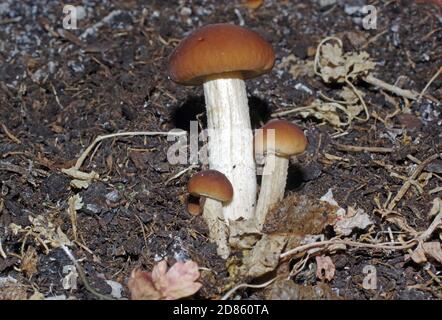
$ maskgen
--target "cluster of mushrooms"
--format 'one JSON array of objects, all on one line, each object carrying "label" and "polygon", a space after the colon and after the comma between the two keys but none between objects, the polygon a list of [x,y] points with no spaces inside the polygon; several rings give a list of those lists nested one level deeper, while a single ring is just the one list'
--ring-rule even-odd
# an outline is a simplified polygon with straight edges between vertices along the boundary
[{"label": "cluster of mushrooms", "polygon": [[[307,146],[307,140],[302,130],[291,122],[280,120],[270,121],[254,135],[251,126],[245,80],[259,76],[270,71],[274,67],[275,55],[273,48],[256,32],[230,24],[213,24],[198,29],[182,41],[171,55],[169,62],[169,76],[174,82],[184,85],[203,85],[207,112],[207,124],[209,132],[208,151],[209,169],[195,174],[188,183],[188,191],[190,195],[197,197],[197,201],[189,201],[187,209],[190,213],[196,215],[202,214],[209,225],[209,231],[220,219],[227,228],[232,221],[253,221],[258,231],[262,228],[268,210],[283,198],[285,189],[289,162],[289,157],[304,152]],[[256,159],[264,159],[263,174],[258,198]],[[217,250],[221,256],[228,257],[228,250],[224,249]],[[211,239],[219,244],[221,240],[211,231]]]}]

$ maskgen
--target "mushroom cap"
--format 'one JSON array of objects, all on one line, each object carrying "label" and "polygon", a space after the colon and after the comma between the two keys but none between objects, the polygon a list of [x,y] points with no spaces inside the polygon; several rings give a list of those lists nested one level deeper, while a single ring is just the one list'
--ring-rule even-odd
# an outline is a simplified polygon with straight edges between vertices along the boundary
[{"label": "mushroom cap", "polygon": [[201,207],[199,203],[188,202],[187,205],[187,211],[192,215],[197,216],[201,214]]},{"label": "mushroom cap", "polygon": [[257,33],[251,30],[230,24],[212,24],[203,27],[195,31],[182,41],[172,54],[169,60],[169,76],[174,82],[185,85],[199,85],[210,79],[224,78],[237,77],[244,79],[254,78],[271,70],[275,61],[275,54],[273,49],[270,44]]},{"label": "mushroom cap", "polygon": [[288,121],[282,120],[272,120],[255,133],[254,140],[255,154],[263,154],[268,151],[269,146],[267,140],[268,136],[267,132],[271,129],[275,130],[275,153],[280,156],[289,156],[302,153],[306,150],[308,142],[306,137],[301,129],[296,125]]},{"label": "mushroom cap", "polygon": [[203,196],[217,200],[223,202],[227,202],[231,200],[233,196],[233,188],[230,182],[225,175],[218,171],[214,170],[207,170],[198,173],[192,176],[187,185],[188,191],[191,195],[196,196]]}]

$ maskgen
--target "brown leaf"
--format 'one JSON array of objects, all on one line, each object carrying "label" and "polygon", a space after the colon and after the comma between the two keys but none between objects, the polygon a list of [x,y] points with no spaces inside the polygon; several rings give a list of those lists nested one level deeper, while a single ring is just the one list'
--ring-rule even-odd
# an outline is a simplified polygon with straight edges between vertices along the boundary
[{"label": "brown leaf", "polygon": [[37,261],[38,263],[37,253],[34,247],[30,246],[29,246],[23,256],[23,258],[21,262],[21,269],[27,277],[31,277],[33,275],[37,272]]}]

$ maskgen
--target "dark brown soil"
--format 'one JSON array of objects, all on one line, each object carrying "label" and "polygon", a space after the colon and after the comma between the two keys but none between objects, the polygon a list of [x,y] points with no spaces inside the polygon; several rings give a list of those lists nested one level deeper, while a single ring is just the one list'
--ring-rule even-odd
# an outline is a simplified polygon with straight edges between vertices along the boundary
[{"label": "dark brown soil", "polygon": [[[30,225],[29,216],[49,216],[71,239],[74,232],[67,212],[69,197],[78,192],[85,205],[78,213],[79,245],[72,246],[74,254],[82,263],[92,287],[107,295],[112,289],[104,280],[113,280],[125,285],[132,269],[138,265],[150,270],[157,261],[167,257],[169,262],[190,258],[213,272],[203,272],[203,287],[194,297],[200,299],[216,298],[224,293],[230,281],[225,261],[217,256],[215,246],[208,242],[208,231],[202,218],[189,215],[185,210],[186,184],[194,169],[165,185],[166,181],[187,166],[169,164],[165,155],[172,142],[163,137],[128,137],[104,140],[93,156],[86,159],[82,170],[99,172],[101,178],[83,191],[70,189],[70,179],[59,169],[71,167],[81,153],[98,135],[128,131],[167,131],[174,128],[188,129],[188,123],[205,110],[202,87],[180,87],[167,79],[167,58],[179,40],[201,25],[220,22],[240,23],[242,18],[246,26],[260,32],[275,48],[277,60],[274,70],[268,75],[247,82],[254,128],[269,120],[272,112],[308,104],[319,91],[333,97],[335,88],[327,86],[316,77],[304,76],[295,80],[287,69],[278,66],[282,59],[292,54],[301,59],[311,59],[308,48],[316,48],[320,40],[329,35],[336,35],[344,39],[345,50],[359,50],[370,40],[365,49],[378,63],[374,74],[384,81],[420,92],[440,66],[442,59],[442,9],[436,5],[416,4],[411,1],[368,1],[378,8],[378,29],[365,31],[355,16],[345,12],[346,5],[365,5],[365,1],[337,1],[323,8],[315,1],[288,1],[266,0],[260,8],[251,10],[240,5],[238,1],[73,1],[85,8],[87,16],[79,21],[78,30],[62,31],[62,4],[58,1],[9,1],[0,3],[0,125],[0,239],[7,258],[0,257],[0,277],[11,276],[27,287],[29,295],[36,289],[47,297],[64,294],[79,299],[96,299],[80,282],[78,289],[70,292],[62,288],[63,266],[72,263],[60,248],[48,252],[29,236],[23,246],[37,249],[37,272],[29,276],[19,270],[23,235],[13,235],[8,226],[12,223],[25,227]],[[383,203],[391,192],[394,196],[405,181],[391,176],[387,166],[379,166],[379,161],[392,166],[398,174],[409,176],[410,155],[422,160],[442,150],[442,119],[440,106],[442,77],[438,77],[429,88],[424,99],[404,106],[404,100],[361,83],[357,86],[363,91],[370,111],[383,119],[395,111],[395,106],[410,108],[410,113],[399,113],[391,119],[391,129],[373,117],[366,123],[354,121],[345,135],[332,139],[334,129],[313,119],[303,119],[294,113],[284,118],[294,121],[307,131],[311,147],[291,169],[287,193],[297,192],[318,200],[331,187],[336,200],[342,207],[353,206],[364,209],[377,222],[370,235],[388,240],[388,229],[399,230],[373,213],[375,196]],[[404,251],[370,250],[359,248],[331,255],[336,267],[336,275],[329,285],[333,292],[346,299],[439,299],[442,293],[437,281],[432,281],[431,273],[441,280],[441,268],[435,264],[418,265],[406,260]],[[441,195],[427,193],[441,184],[440,176],[431,179],[421,195],[411,189],[396,207],[414,229],[425,230],[432,221],[428,214],[433,198]],[[361,285],[364,265],[374,265],[378,272],[378,291],[364,290]],[[336,144],[395,148],[391,153],[344,152],[337,149]],[[308,274],[310,268],[308,263],[304,271],[295,278],[295,283],[313,285],[319,283]],[[85,38],[80,36],[84,31],[113,12],[113,17]],[[260,297],[262,290],[237,291],[242,298]],[[442,174],[441,160],[436,160],[427,171]],[[325,158],[326,152],[349,160],[331,162]],[[300,83],[309,88],[312,94],[294,87]],[[388,131],[401,128],[393,138]],[[122,297],[129,297],[126,286]],[[362,41],[354,41],[355,33]]]}]

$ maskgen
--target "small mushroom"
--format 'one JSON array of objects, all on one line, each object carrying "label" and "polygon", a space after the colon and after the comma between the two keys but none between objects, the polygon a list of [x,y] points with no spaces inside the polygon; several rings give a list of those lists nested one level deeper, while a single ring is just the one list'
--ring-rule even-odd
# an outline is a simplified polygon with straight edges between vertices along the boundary
[{"label": "small mushroom", "polygon": [[191,34],[181,42],[172,54],[169,61],[169,75],[174,82],[184,85],[203,85],[206,104],[209,135],[209,168],[223,172],[232,183],[234,192],[233,199],[222,208],[224,217],[226,221],[242,218],[246,219],[254,216],[257,186],[255,173],[256,169],[253,157],[253,134],[251,128],[247,95],[244,80],[256,77],[270,71],[274,65],[275,55],[271,46],[256,32],[230,24],[214,24],[202,27]]},{"label": "small mushroom", "polygon": [[187,209],[188,213],[195,216],[199,216],[202,212],[202,211],[200,203],[200,199],[196,202],[190,199],[188,199],[187,204]]},{"label": "small mushroom", "polygon": [[267,213],[272,206],[284,198],[289,162],[289,157],[304,152],[307,147],[308,142],[306,137],[301,129],[293,123],[283,120],[273,120],[266,124],[262,129],[257,131],[254,138],[255,153],[256,157],[264,156],[264,166],[262,178],[261,187],[256,210],[256,219],[259,229],[263,227]]},{"label": "small mushroom", "polygon": [[[214,170],[206,170],[193,175],[189,181],[187,187],[189,194],[196,197],[200,197],[204,202],[203,216],[208,225],[211,240],[217,243],[217,252],[222,258],[227,258],[230,252],[228,244],[226,226],[223,222],[222,209],[223,205],[227,204],[232,200],[234,192],[231,184],[225,175],[218,171]],[[191,210],[197,209],[192,206]]]}]

